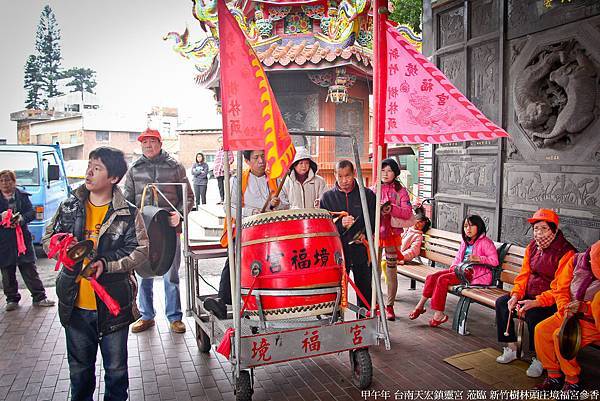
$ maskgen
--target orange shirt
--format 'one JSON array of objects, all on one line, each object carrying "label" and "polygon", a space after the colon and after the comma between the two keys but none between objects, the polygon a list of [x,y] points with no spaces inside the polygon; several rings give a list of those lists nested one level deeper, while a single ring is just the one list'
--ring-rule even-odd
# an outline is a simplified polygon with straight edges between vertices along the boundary
[{"label": "orange shirt", "polygon": [[[99,234],[101,227],[107,212],[109,204],[107,204],[100,206],[95,206],[88,200],[85,205],[86,211],[86,218],[84,232],[84,238],[92,240],[94,243],[94,252],[97,249]],[[89,280],[83,279],[80,275],[78,278],[79,286],[79,291],[75,302],[75,306],[82,309],[93,310],[97,309],[95,294]],[[91,261],[86,258],[83,262],[84,266]]]},{"label": "orange shirt", "polygon": [[[519,300],[523,299],[526,290],[529,277],[531,273],[530,260],[530,248],[529,245],[526,249],[521,270],[515,279],[513,288],[510,295],[516,295]],[[575,253],[573,250],[565,253],[559,262],[559,267],[556,272],[553,281],[551,282],[550,289],[537,296],[536,299],[542,306],[551,306],[556,302],[552,291],[556,288],[558,273],[561,266],[569,261]]]}]

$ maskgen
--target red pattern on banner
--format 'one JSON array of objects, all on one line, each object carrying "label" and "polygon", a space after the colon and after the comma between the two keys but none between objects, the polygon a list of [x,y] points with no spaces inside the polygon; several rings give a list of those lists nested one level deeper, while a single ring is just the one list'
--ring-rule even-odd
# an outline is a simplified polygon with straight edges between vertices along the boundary
[{"label": "red pattern on banner", "polygon": [[[507,132],[492,122],[484,115],[456,88],[436,66],[431,63],[408,42],[394,27],[392,23],[386,21],[386,27],[388,35],[395,39],[387,44],[389,51],[385,57],[389,57],[387,97],[385,108],[385,143],[443,143],[476,140],[491,140],[501,137],[508,137]],[[423,132],[415,133],[407,132],[402,120],[407,118],[396,114],[402,105],[397,101],[401,96],[405,102],[407,98],[416,105],[422,104],[429,105],[432,96],[436,106],[445,106],[451,97],[455,99],[467,115],[456,114],[450,115],[454,110],[447,107],[436,116],[443,115],[441,119],[436,120],[427,115],[419,123]],[[419,81],[419,87],[411,89],[406,79],[413,79],[418,76],[418,66],[425,70],[426,74]],[[455,120],[462,120],[462,129],[450,129],[437,125],[438,120],[447,125],[453,124]],[[433,93],[435,85],[441,85],[445,93]],[[406,65],[402,53],[408,53],[410,61]],[[404,81],[399,81],[397,76],[405,78]]]},{"label": "red pattern on banner", "polygon": [[256,150],[261,149],[265,151],[266,167],[270,178],[281,177],[286,173],[295,155],[295,149],[265,73],[254,51],[246,39],[237,22],[228,9],[224,0],[218,0],[219,33],[221,38],[228,38],[220,41],[220,61],[223,132],[223,148],[227,150]]}]

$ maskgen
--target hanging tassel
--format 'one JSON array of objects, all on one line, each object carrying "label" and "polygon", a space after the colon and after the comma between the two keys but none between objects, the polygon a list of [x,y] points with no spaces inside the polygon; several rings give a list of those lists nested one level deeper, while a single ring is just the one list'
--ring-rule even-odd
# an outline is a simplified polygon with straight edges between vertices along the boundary
[{"label": "hanging tassel", "polygon": [[99,283],[97,281],[94,277],[89,277],[88,279],[94,291],[102,301],[107,307],[111,315],[116,317],[120,312],[120,306],[118,302],[113,298],[108,293],[103,286]]},{"label": "hanging tassel", "polygon": [[51,236],[48,252],[48,258],[52,258],[58,253],[57,261],[55,267],[55,271],[59,270],[61,264],[67,268],[67,269],[71,270],[75,263],[67,254],[68,249],[74,244],[78,242],[73,235],[69,233],[58,233]]},{"label": "hanging tassel", "polygon": [[222,339],[219,345],[216,350],[219,353],[228,359],[230,358],[231,350],[231,344],[232,342],[231,337],[233,336],[235,331],[233,327],[231,327],[226,330]]},{"label": "hanging tassel", "polygon": [[[16,224],[15,228],[18,256],[24,254],[27,249],[25,244],[24,239],[22,228],[20,224]],[[10,229],[12,225],[13,214],[12,209],[8,208],[6,212],[5,218],[0,222],[0,225]]]}]

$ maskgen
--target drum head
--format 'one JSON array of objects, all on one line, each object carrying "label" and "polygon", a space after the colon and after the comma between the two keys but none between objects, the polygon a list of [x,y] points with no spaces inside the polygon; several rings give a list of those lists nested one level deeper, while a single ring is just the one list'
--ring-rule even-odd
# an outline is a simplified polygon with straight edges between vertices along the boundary
[{"label": "drum head", "polygon": [[172,264],[175,255],[176,247],[176,230],[168,224],[170,215],[166,210],[153,206],[145,206],[142,210],[142,214],[149,240],[149,262],[142,267],[135,269],[137,273],[144,278],[164,275],[169,269]]},{"label": "drum head", "polygon": [[576,357],[581,344],[581,328],[579,322],[579,318],[577,315],[573,315],[568,318],[564,319],[559,332],[559,349],[561,354],[566,360],[570,360]]}]

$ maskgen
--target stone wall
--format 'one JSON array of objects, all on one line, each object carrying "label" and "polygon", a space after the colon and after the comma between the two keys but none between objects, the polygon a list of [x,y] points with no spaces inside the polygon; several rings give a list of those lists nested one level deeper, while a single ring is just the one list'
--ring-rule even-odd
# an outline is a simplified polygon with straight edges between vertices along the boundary
[{"label": "stone wall", "polygon": [[589,0],[573,0],[567,4],[554,1],[551,8],[546,7],[543,0],[479,0],[439,2],[432,8],[425,3],[425,54],[430,55],[444,73],[491,119],[505,128],[511,134],[511,139],[482,143],[451,144],[435,147],[434,191],[438,200],[435,214],[436,226],[458,232],[462,218],[468,213],[480,213],[488,223],[491,237],[523,245],[532,237],[526,218],[539,207],[553,208],[561,217],[561,227],[572,243],[581,250],[600,238],[600,54],[600,2]]}]

